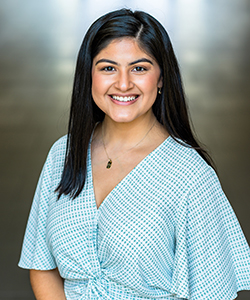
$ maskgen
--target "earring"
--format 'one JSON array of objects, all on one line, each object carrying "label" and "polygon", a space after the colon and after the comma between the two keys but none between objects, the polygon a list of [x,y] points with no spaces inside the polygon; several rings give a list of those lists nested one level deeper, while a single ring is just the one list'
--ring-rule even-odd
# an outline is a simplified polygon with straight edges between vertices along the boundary
[{"label": "earring", "polygon": [[159,88],[158,91],[159,94],[163,93],[161,92],[161,88]]}]

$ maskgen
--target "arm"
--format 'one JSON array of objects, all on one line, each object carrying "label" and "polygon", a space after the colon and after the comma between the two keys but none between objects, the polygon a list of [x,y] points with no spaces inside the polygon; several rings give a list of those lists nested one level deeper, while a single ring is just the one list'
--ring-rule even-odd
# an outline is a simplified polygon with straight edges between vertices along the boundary
[{"label": "arm", "polygon": [[35,269],[30,270],[30,280],[33,291],[37,300],[66,300],[66,296],[65,296],[63,284],[63,280],[60,275],[57,268],[56,269],[45,271],[37,270],[33,270]]}]

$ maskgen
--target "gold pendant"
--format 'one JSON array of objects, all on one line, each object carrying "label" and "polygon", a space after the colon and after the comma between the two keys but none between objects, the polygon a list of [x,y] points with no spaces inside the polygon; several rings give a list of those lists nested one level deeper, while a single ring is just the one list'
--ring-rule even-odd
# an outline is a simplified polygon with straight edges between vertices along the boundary
[{"label": "gold pendant", "polygon": [[108,169],[110,169],[112,165],[112,160],[110,158],[109,160],[106,167]]}]

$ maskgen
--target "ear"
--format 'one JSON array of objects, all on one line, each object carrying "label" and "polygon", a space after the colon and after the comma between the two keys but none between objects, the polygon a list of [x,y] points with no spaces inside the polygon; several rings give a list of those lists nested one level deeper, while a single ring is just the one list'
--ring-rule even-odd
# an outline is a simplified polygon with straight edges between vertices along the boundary
[{"label": "ear", "polygon": [[160,88],[162,88],[163,84],[163,80],[162,76],[161,76],[158,82],[158,83],[157,87]]}]

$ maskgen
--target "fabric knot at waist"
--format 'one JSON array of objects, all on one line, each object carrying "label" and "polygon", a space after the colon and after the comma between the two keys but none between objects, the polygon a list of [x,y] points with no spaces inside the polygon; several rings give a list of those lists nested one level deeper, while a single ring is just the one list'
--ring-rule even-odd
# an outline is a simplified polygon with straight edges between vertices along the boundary
[{"label": "fabric knot at waist", "polygon": [[110,296],[108,294],[108,282],[104,274],[98,272],[97,274],[86,274],[80,279],[65,279],[64,284],[64,288],[67,299],[74,299],[83,300],[90,299],[95,300],[99,299],[106,300],[111,300]]},{"label": "fabric knot at waist", "polygon": [[93,297],[94,295],[96,299],[101,299],[108,300],[112,299],[108,296],[108,294],[105,288],[106,286],[106,280],[104,276],[103,276],[101,272],[100,274],[92,275],[88,276],[88,281],[86,291],[87,299],[93,299]]}]

